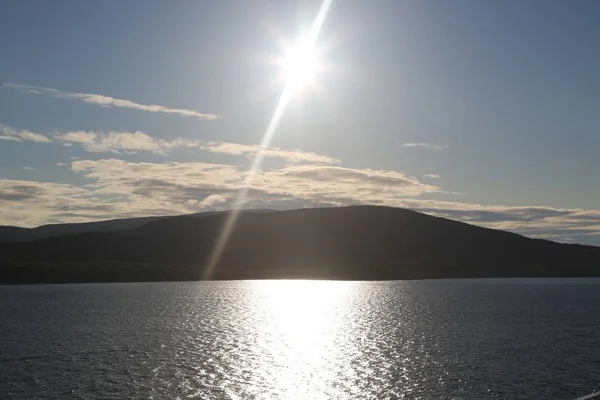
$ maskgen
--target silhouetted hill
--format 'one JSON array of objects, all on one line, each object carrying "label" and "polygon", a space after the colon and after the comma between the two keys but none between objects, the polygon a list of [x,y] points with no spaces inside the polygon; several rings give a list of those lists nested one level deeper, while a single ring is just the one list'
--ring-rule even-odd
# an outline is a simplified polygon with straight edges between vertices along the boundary
[{"label": "silhouetted hill", "polygon": [[94,222],[55,224],[45,225],[33,228],[27,228],[8,226],[0,226],[0,242],[29,242],[40,239],[56,236],[92,232],[114,232],[134,229],[146,223],[167,217],[143,217],[139,218],[117,219]]},{"label": "silhouetted hill", "polygon": [[37,238],[33,238],[32,231],[34,229],[18,227],[10,226],[0,226],[0,242],[21,242],[32,241]]},{"label": "silhouetted hill", "polygon": [[[137,228],[147,223],[166,218],[172,218],[172,216],[158,216],[154,217],[143,217],[135,218],[117,219],[93,222],[75,223],[53,224],[45,225],[33,228],[26,228],[10,226],[0,226],[0,242],[31,242],[37,240],[56,236],[95,232],[116,232],[129,230]],[[216,211],[212,212],[205,212],[187,215],[191,217],[203,217],[211,215],[225,213],[222,211]],[[274,211],[266,209],[258,209],[254,210],[247,210],[247,212],[262,213]]]},{"label": "silhouetted hill", "polygon": [[[512,233],[484,228],[403,209],[368,206],[340,207],[268,212],[241,212],[223,254],[210,279],[309,278],[371,280],[396,279],[480,277],[565,276],[600,276],[600,247],[563,244],[528,238]],[[158,219],[128,231],[107,233],[97,232],[47,238],[30,243],[0,243],[1,283],[31,282],[112,281],[202,279],[228,213],[212,213],[201,216],[187,216]]]}]

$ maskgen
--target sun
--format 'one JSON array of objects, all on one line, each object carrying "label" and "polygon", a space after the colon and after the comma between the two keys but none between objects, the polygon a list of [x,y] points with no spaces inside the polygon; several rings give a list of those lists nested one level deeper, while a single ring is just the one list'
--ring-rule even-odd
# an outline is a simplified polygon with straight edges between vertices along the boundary
[{"label": "sun", "polygon": [[301,89],[313,82],[317,74],[321,68],[321,66],[316,49],[308,43],[300,43],[294,47],[290,47],[281,61],[283,79],[285,83],[297,89]]}]

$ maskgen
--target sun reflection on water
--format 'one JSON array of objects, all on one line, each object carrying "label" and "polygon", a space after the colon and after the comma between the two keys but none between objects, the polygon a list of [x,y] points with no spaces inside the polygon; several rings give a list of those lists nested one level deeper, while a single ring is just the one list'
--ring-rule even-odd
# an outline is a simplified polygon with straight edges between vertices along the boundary
[{"label": "sun reflection on water", "polygon": [[[248,399],[382,399],[401,398],[415,389],[416,377],[411,373],[420,361],[419,357],[409,357],[413,350],[406,348],[406,339],[416,337],[411,322],[401,316],[411,296],[379,288],[384,283],[296,280],[271,280],[267,281],[247,281],[236,285],[240,291],[228,299],[224,299],[218,309],[230,311],[229,317],[214,321],[211,331],[220,331],[218,340],[207,337],[209,347],[203,347],[215,356],[206,365],[206,372],[213,369],[215,376],[202,377],[202,385],[213,384],[226,396],[214,398]],[[409,372],[403,371],[403,366],[412,366]]]},{"label": "sun reflection on water", "polygon": [[334,371],[338,374],[343,362],[344,355],[338,353],[343,347],[338,346],[340,332],[349,295],[352,291],[352,286],[346,283],[332,284],[332,282],[304,281],[259,282],[261,295],[258,299],[257,305],[263,318],[257,325],[261,330],[257,337],[260,342],[259,347],[266,349],[258,367],[260,373],[270,376],[273,387],[277,388],[277,398],[296,399],[318,399],[325,393],[331,394],[336,378]]}]

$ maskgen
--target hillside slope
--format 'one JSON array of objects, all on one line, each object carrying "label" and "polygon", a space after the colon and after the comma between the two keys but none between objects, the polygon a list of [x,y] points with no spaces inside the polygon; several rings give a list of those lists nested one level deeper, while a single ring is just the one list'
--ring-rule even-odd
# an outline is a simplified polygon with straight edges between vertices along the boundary
[{"label": "hillside slope", "polygon": [[337,208],[304,209],[263,213],[244,212],[240,214],[224,252],[210,277],[203,273],[227,217],[227,213],[214,213],[201,218],[186,216],[156,220],[129,231],[105,233],[101,232],[53,237],[29,243],[0,243],[1,283],[28,282],[166,280],[195,279],[253,279],[290,277],[364,280],[475,277],[566,276],[600,276],[600,247],[563,244],[528,238],[512,233],[484,228],[403,209],[367,206]]}]

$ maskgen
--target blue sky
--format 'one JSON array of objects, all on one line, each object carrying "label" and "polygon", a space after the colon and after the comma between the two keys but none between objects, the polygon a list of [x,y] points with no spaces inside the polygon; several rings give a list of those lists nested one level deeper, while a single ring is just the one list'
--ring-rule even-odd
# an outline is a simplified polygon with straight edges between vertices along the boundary
[{"label": "blue sky", "polygon": [[[516,1],[337,1],[332,3],[315,45],[323,67],[311,84],[293,94],[250,190],[246,206],[277,208],[351,204],[380,204],[410,208],[486,226],[552,239],[600,245],[600,118],[600,51],[599,2],[591,1],[520,0]],[[20,0],[0,3],[0,224],[25,226],[147,215],[176,214],[232,207],[285,86],[277,59],[309,30],[322,2],[283,0],[253,1],[166,1],[90,2],[58,0],[51,2]]]}]

